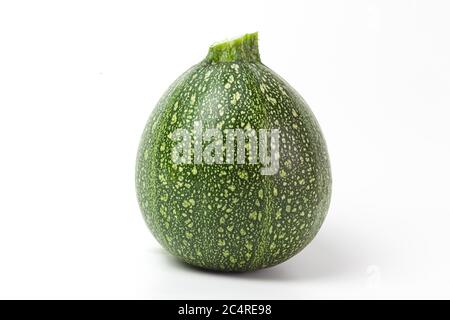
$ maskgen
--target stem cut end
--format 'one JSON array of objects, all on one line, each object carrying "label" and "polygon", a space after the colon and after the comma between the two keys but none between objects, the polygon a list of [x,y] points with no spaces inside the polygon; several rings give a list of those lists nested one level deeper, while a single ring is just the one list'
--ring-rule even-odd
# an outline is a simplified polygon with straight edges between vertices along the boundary
[{"label": "stem cut end", "polygon": [[247,34],[241,37],[228,41],[226,41],[212,45],[209,50],[206,60],[212,62],[232,62],[237,61],[256,62],[260,62],[260,59],[258,45],[258,34],[256,31],[255,33]]}]

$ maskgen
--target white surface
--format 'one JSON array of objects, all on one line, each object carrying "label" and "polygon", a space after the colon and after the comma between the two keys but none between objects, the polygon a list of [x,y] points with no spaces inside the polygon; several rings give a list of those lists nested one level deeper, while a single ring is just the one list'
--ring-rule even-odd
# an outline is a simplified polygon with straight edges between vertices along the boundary
[{"label": "white surface", "polygon": [[[450,160],[450,26],[448,1],[192,1],[1,1],[0,9],[0,298],[425,298],[450,298],[450,206],[449,202]],[[181,72],[202,59],[211,43],[256,30],[260,32],[260,48],[263,62],[281,75],[304,96],[317,116],[327,139],[332,163],[334,183],[332,205],[322,230],[310,246],[294,258],[278,267],[249,274],[230,275],[201,272],[177,263],[162,250],[148,231],[139,212],[134,190],[134,160],[140,136],[152,108],[167,87]]]}]

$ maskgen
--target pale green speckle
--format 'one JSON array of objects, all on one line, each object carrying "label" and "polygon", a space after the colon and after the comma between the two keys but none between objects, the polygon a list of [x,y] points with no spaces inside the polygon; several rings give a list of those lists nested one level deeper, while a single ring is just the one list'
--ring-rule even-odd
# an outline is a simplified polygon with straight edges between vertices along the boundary
[{"label": "pale green speckle", "polygon": [[275,98],[268,96],[266,96],[269,101],[274,105],[276,105],[277,101]]},{"label": "pale green speckle", "polygon": [[264,196],[264,192],[261,188],[258,192],[258,195],[260,199],[263,199]]},{"label": "pale green speckle", "polygon": [[277,219],[277,220],[281,218],[282,216],[281,210],[278,210],[275,215],[275,219]]},{"label": "pale green speckle", "polygon": [[195,104],[196,100],[196,96],[194,93],[190,98],[190,104],[193,105]]},{"label": "pale green speckle", "polygon": [[230,101],[232,105],[238,104],[237,103],[240,99],[241,96],[239,92],[235,92],[232,97],[231,101]]},{"label": "pale green speckle", "polygon": [[239,178],[246,180],[248,179],[248,175],[246,171],[240,170],[238,173]]}]

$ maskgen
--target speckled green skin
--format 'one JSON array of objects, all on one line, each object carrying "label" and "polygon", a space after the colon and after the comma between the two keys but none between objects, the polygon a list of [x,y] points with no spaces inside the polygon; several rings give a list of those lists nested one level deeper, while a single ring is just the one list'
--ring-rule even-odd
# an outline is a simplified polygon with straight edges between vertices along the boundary
[{"label": "speckled green skin", "polygon": [[[158,103],[145,128],[138,152],[136,171],[136,184],[139,203],[146,222],[156,239],[172,254],[190,264],[209,269],[224,271],[250,271],[278,264],[290,258],[306,246],[314,237],[322,224],[329,206],[331,191],[331,175],[326,145],[317,121],[308,106],[298,93],[283,80],[259,61],[256,42],[253,37],[249,54],[234,55],[228,51],[222,55],[220,47],[212,47],[207,58],[190,69],[174,82]],[[277,175],[261,176],[261,164],[174,164],[170,156],[175,142],[169,136],[177,128],[193,128],[193,122],[202,120],[204,128],[280,128],[280,168]],[[247,50],[241,40],[240,49],[234,51]]]}]

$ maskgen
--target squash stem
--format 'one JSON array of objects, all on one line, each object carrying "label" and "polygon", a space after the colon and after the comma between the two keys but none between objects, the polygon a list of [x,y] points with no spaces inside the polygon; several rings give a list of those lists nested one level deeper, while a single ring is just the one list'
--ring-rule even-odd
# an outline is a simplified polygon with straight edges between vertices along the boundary
[{"label": "squash stem", "polygon": [[239,38],[215,44],[210,47],[208,54],[205,60],[211,62],[236,62],[240,61],[251,62],[260,62],[260,58],[258,46],[258,34],[256,31],[255,33],[247,34]]}]

